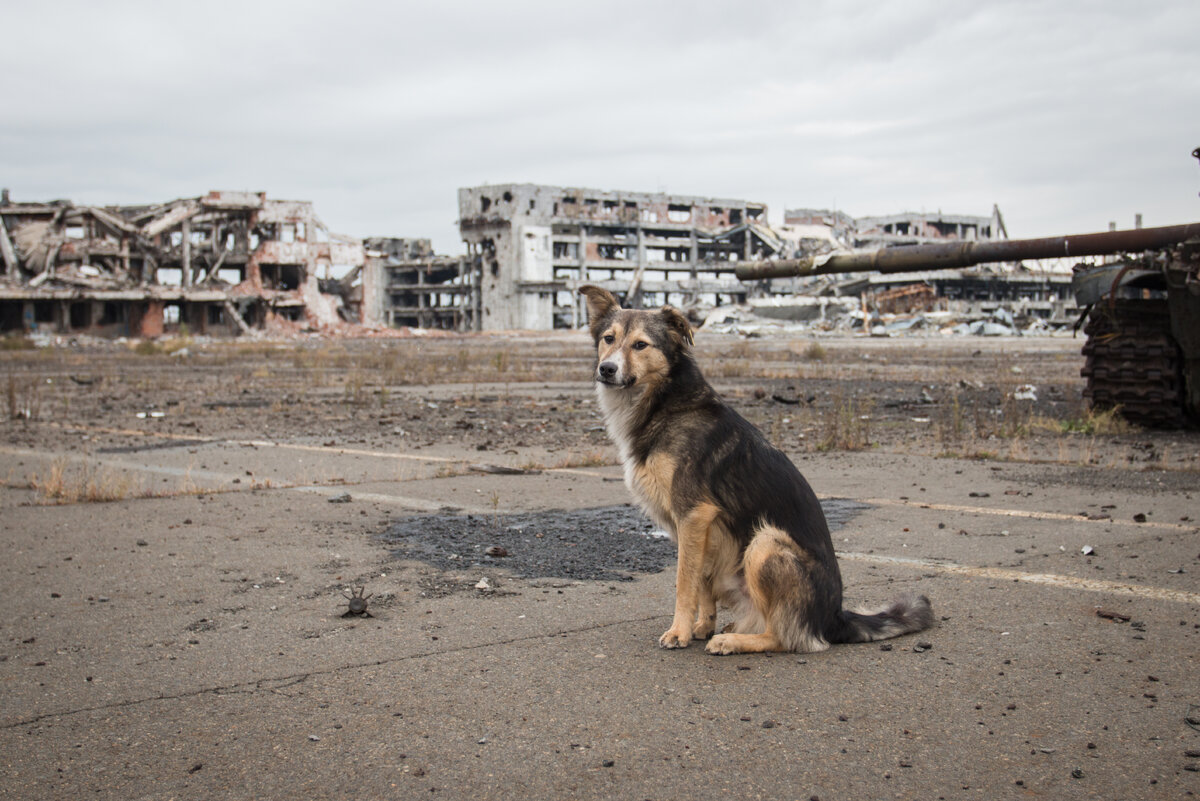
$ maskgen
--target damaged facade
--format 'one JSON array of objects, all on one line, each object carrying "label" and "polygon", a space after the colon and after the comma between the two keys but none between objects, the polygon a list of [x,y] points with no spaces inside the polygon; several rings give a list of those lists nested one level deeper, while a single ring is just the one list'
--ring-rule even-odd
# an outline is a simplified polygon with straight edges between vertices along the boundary
[{"label": "damaged facade", "polygon": [[782,253],[787,245],[767,225],[767,208],[762,203],[654,193],[609,191],[524,184],[509,184],[459,189],[459,229],[468,249],[468,259],[479,262],[478,330],[577,328],[586,316],[574,289],[585,282],[600,285],[625,297],[628,305],[689,304],[702,295],[721,303],[744,300],[747,288],[732,274],[738,260],[770,258]]},{"label": "damaged facade", "polygon": [[362,306],[364,322],[394,328],[402,327],[431,328],[465,331],[480,330],[479,259],[462,256],[435,255],[429,239],[376,237],[364,240],[366,251],[363,284],[365,296]]},{"label": "damaged facade", "polygon": [[[882,274],[872,271],[797,281],[793,279],[775,280],[759,288],[763,294],[794,293],[863,298],[865,304],[885,314],[943,310],[953,306],[966,315],[989,315],[1003,306],[1022,316],[1034,317],[1063,326],[1077,318],[1069,268],[1058,270],[1040,263],[1034,268],[1021,264],[988,264],[956,270]],[[784,231],[799,241],[798,250],[809,255],[870,250],[947,242],[981,242],[1009,239],[1000,209],[994,205],[991,216],[907,212],[893,215],[852,218],[844,213],[819,209],[786,209]]]},{"label": "damaged facade", "polygon": [[976,242],[1008,238],[998,208],[989,217],[914,213],[856,219],[839,210],[791,209],[780,227],[768,225],[766,204],[734,199],[507,183],[458,190],[459,224],[465,255],[436,255],[429,239],[382,237],[359,240],[329,232],[308,202],[267,199],[265,193],[214,191],[203,196],[144,206],[87,206],[64,201],[20,203],[0,198],[0,330],[147,337],[183,330],[196,334],[237,335],[267,329],[345,331],[354,323],[376,328],[426,328],[465,331],[576,328],[587,318],[576,289],[587,282],[604,286],[632,306],[678,305],[699,317],[712,307],[748,303],[758,315],[796,320],[824,319],[853,298],[858,306],[892,314],[955,308],[982,315],[1003,306],[1056,323],[1074,318],[1069,272],[1035,271],[1016,265],[904,274],[863,273],[741,281],[734,272],[741,263],[955,241]]},{"label": "damaged facade", "polygon": [[357,321],[371,288],[362,283],[363,243],[328,231],[308,202],[267,199],[265,193],[214,191],[204,196],[148,206],[86,206],[66,201],[14,203],[5,189],[0,206],[0,330],[95,333],[100,335],[149,337],[184,328],[192,333],[237,334],[268,327],[281,320],[319,328]]}]

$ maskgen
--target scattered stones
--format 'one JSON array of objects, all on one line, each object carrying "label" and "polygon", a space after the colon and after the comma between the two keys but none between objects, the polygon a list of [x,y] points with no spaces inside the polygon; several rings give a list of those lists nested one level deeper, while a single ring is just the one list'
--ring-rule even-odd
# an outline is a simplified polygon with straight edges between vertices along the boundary
[{"label": "scattered stones", "polygon": [[351,503],[352,497],[349,492],[344,492],[328,497],[328,503]]}]

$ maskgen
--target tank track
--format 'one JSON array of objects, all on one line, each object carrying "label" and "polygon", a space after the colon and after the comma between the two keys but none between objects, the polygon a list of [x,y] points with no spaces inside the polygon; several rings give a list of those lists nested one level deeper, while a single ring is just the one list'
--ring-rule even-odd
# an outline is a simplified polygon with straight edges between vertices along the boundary
[{"label": "tank track", "polygon": [[1083,393],[1094,408],[1105,409],[1119,407],[1123,417],[1136,424],[1149,427],[1180,427],[1184,425],[1182,359],[1179,347],[1170,331],[1170,314],[1166,299],[1117,299],[1111,306],[1105,301],[1096,304],[1090,312],[1085,329],[1087,340],[1082,350],[1086,360],[1080,374],[1088,380]]}]

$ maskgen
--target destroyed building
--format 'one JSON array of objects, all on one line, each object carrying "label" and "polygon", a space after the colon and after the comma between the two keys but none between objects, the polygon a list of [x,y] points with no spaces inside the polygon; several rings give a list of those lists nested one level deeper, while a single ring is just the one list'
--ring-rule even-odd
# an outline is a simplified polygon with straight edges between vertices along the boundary
[{"label": "destroyed building", "polygon": [[445,329],[463,331],[480,330],[479,260],[460,256],[435,255],[429,239],[376,237],[364,240],[366,259],[363,282],[365,298],[362,307],[364,322],[393,328],[404,327]]},{"label": "destroyed building", "polygon": [[625,298],[628,305],[687,304],[704,295],[717,304],[745,299],[746,289],[733,274],[737,260],[768,258],[782,254],[787,243],[767,226],[767,207],[762,203],[658,193],[610,191],[525,184],[506,184],[459,189],[459,229],[468,249],[467,260],[479,263],[476,329],[484,330],[579,327],[586,315],[574,288],[585,283],[598,284]]},{"label": "destroyed building", "polygon": [[[1038,263],[1033,267],[1022,264],[981,265],[957,270],[883,274],[870,272],[825,277],[805,282],[781,284],[787,290],[809,294],[859,297],[882,313],[905,313],[920,310],[945,309],[952,305],[967,314],[989,314],[1004,305],[1026,315],[1061,324],[1074,321],[1076,313],[1069,266],[1057,270],[1054,264]],[[784,227],[800,238],[798,249],[813,256],[831,252],[864,251],[952,241],[975,242],[1009,238],[999,207],[994,206],[990,216],[916,212],[853,218],[842,212],[817,209],[786,209]],[[766,292],[779,291],[775,286]]]},{"label": "destroyed building", "polygon": [[453,256],[435,254],[429,239],[382,237],[359,240],[329,232],[308,202],[268,199],[264,193],[220,191],[154,205],[92,206],[63,201],[23,203],[0,197],[0,330],[147,337],[180,331],[230,336],[264,330],[346,331],[349,324],[471,331],[581,327],[587,315],[576,288],[590,282],[614,291],[628,305],[673,304],[696,311],[749,301],[769,316],[817,313],[824,320],[828,299],[861,298],[883,314],[938,309],[958,300],[984,313],[1003,304],[1060,323],[1074,311],[1069,272],[1027,270],[1021,265],[887,275],[873,273],[742,282],[734,274],[738,263],[945,241],[980,241],[1008,237],[998,208],[990,217],[917,213],[855,218],[839,210],[791,209],[780,227],[768,225],[766,204],[708,197],[507,183],[458,190],[459,228],[467,253]]},{"label": "destroyed building", "polygon": [[6,189],[0,199],[0,331],[74,332],[151,337],[173,330],[220,334],[244,333],[286,320],[317,328],[361,319],[363,306],[372,306],[371,288],[360,281],[365,252],[360,241],[329,232],[308,202],[267,199],[265,193],[213,191],[204,196],[142,206],[88,206],[60,200],[46,203],[13,202]]}]

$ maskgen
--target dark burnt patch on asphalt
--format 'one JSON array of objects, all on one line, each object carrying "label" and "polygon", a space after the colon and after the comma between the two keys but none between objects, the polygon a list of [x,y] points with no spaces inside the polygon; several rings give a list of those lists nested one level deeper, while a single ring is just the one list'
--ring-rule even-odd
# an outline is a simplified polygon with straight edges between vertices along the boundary
[{"label": "dark burnt patch on asphalt", "polygon": [[[585,509],[502,514],[432,514],[416,515],[395,520],[380,536],[389,544],[394,559],[416,560],[444,571],[501,569],[521,579],[558,578],[585,581],[629,581],[639,574],[657,573],[674,564],[676,546],[637,508],[627,504]],[[821,503],[832,531],[843,526],[868,505],[841,499],[827,499]]]}]

